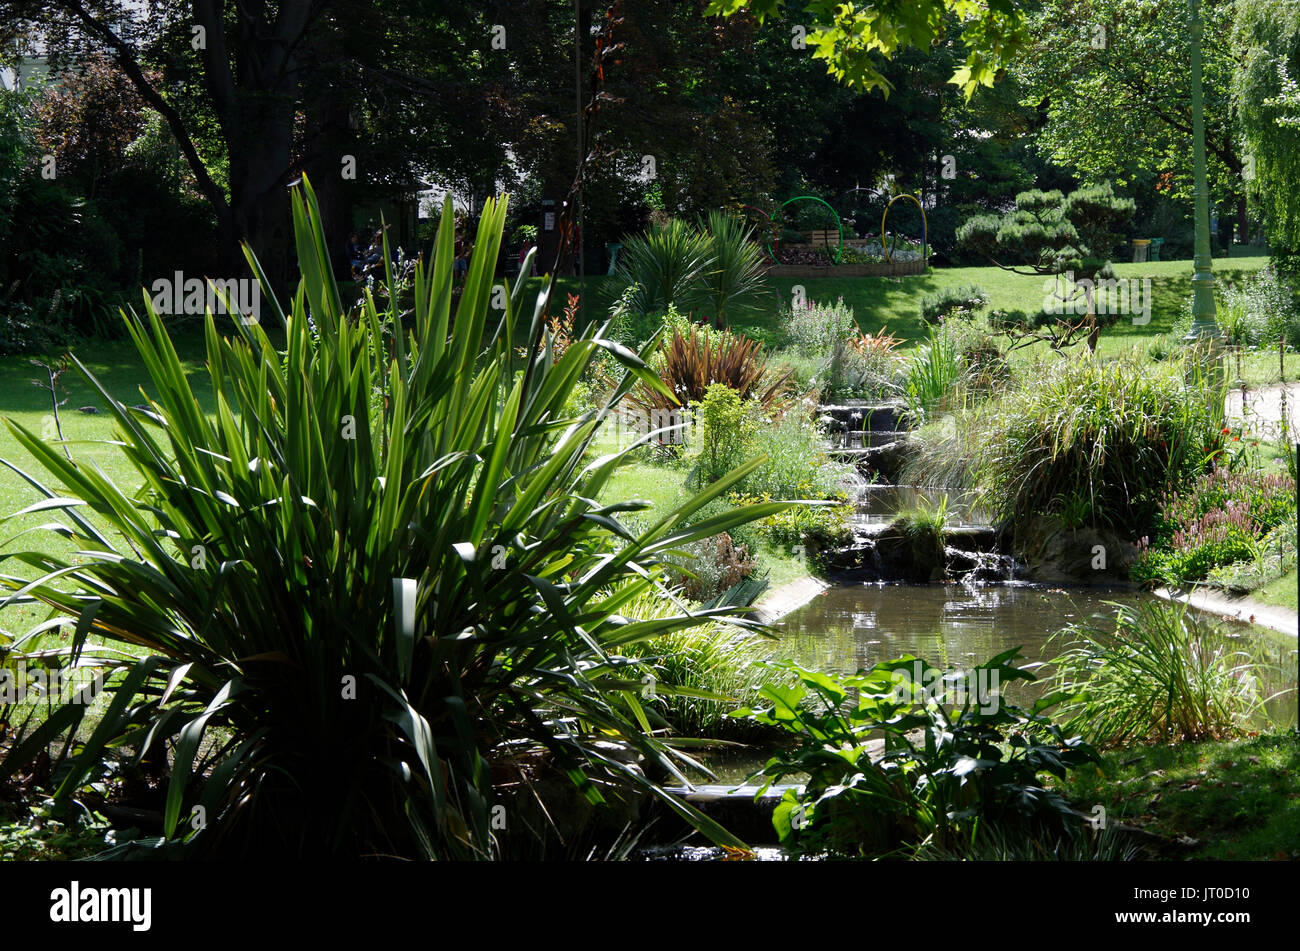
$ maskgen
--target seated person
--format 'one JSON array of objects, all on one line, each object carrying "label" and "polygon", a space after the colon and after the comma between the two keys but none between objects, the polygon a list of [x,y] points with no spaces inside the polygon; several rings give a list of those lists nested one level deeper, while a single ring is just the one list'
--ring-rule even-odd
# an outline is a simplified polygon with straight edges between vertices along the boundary
[{"label": "seated person", "polygon": [[368,267],[378,264],[383,260],[383,232],[380,230],[375,232],[370,247],[366,250],[365,265]]},{"label": "seated person", "polygon": [[354,231],[349,234],[346,246],[346,256],[350,266],[354,272],[360,271],[364,265],[364,255],[359,241],[359,237],[358,233]]}]

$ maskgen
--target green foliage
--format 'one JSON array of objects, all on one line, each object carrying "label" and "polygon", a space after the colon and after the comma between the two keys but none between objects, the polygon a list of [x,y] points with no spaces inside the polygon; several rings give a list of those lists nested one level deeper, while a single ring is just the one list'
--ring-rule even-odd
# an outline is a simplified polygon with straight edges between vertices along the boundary
[{"label": "green foliage", "polygon": [[[849,5],[816,0],[805,0],[803,16],[814,26],[805,39],[815,58],[827,62],[827,72],[850,87],[864,90],[879,89],[888,94],[892,87],[880,69],[879,56],[888,61],[900,50],[909,47],[926,49],[941,41],[951,11],[962,18],[962,41],[969,55],[950,79],[969,99],[980,86],[992,86],[999,71],[1005,67],[1026,39],[1024,13],[1014,4],[960,0],[922,0],[902,5],[874,2]],[[743,9],[749,9],[761,22],[782,12],[785,0],[710,0],[705,14],[729,16]]]},{"label": "green foliage", "polygon": [[619,259],[618,278],[632,292],[627,299],[631,309],[642,314],[667,311],[672,305],[682,309],[701,308],[720,328],[725,325],[731,313],[754,307],[765,292],[764,253],[742,221],[727,213],[712,211],[695,227],[677,218],[651,228],[646,234],[626,239]]},{"label": "green foliage", "polygon": [[1206,577],[1207,583],[1234,595],[1243,595],[1256,591],[1295,570],[1297,562],[1297,529],[1294,520],[1284,521],[1257,542],[1253,559],[1221,564],[1210,569]]},{"label": "green foliage", "polygon": [[1263,211],[1271,242],[1279,249],[1292,252],[1300,250],[1300,201],[1293,184],[1300,176],[1300,112],[1295,91],[1295,79],[1300,76],[1300,9],[1282,0],[1242,0],[1236,6],[1237,14],[1232,47],[1238,65],[1232,79],[1232,90],[1244,140],[1244,150],[1253,160],[1254,179],[1248,183],[1249,192]]},{"label": "green foliage", "polygon": [[823,399],[832,401],[857,398],[884,399],[898,396],[902,358],[895,352],[898,341],[882,332],[873,336],[862,335],[852,312],[841,296],[833,306],[811,302],[782,311],[777,318],[777,337],[795,357],[794,363],[798,370],[809,371],[801,376],[801,383],[819,388]]},{"label": "green foliage", "polygon": [[1067,196],[1058,191],[1025,191],[1016,196],[1014,210],[1002,216],[980,215],[969,219],[956,231],[959,245],[1001,267],[1025,267],[1029,273],[1056,274],[1072,270],[1095,275],[1111,257],[1135,208],[1133,200],[1115,196],[1111,184],[1078,189]]},{"label": "green foliage", "polygon": [[731,314],[737,310],[752,309],[765,292],[765,255],[742,220],[730,214],[713,210],[701,224],[701,230],[707,235],[710,247],[710,265],[701,279],[698,294],[718,327],[725,327]]},{"label": "green foliage", "polygon": [[[776,754],[760,772],[765,788],[786,777],[806,776],[802,793],[787,789],[772,819],[782,842],[802,851],[824,851],[853,855],[877,855],[927,842],[948,848],[973,841],[981,829],[992,826],[1022,831],[1049,829],[1067,834],[1076,828],[1067,802],[1041,785],[1040,773],[1064,777],[1068,770],[1096,760],[1096,754],[1077,738],[1070,738],[1037,711],[1025,711],[1005,701],[1004,689],[1016,680],[1034,681],[1034,675],[1014,664],[1018,649],[1009,650],[968,671],[943,671],[909,655],[843,678],[809,670],[788,661],[777,665],[796,674],[799,684],[766,686],[760,692],[767,704],[749,714],[760,722],[784,728],[798,739],[799,746]],[[883,751],[874,751],[869,738],[876,730],[883,734]]]},{"label": "green foliage", "polygon": [[703,400],[698,403],[695,416],[698,435],[698,448],[694,478],[697,485],[704,486],[710,485],[736,468],[743,462],[762,423],[762,415],[753,404],[743,403],[737,391],[723,383],[716,383],[708,386]]},{"label": "green foliage", "polygon": [[803,304],[784,309],[776,316],[778,333],[782,344],[805,356],[823,357],[836,345],[857,336],[859,332],[852,310],[841,297],[833,304],[819,303],[809,300]]},{"label": "green foliage", "polygon": [[921,500],[899,513],[895,523],[912,548],[916,562],[923,564],[941,564],[945,546],[945,537],[949,520],[949,497],[945,493],[931,505]]},{"label": "green foliage", "polygon": [[47,800],[18,810],[0,807],[0,861],[32,861],[81,860],[103,851],[109,832],[109,824],[101,815],[87,813],[77,814],[70,817],[55,808],[53,803]]},{"label": "green foliage", "polygon": [[699,485],[709,485],[750,458],[762,455],[761,463],[737,484],[737,490],[751,495],[784,500],[826,499],[836,497],[851,469],[847,465],[833,463],[826,454],[822,435],[810,414],[811,407],[802,404],[779,413],[774,418],[764,415],[755,400],[742,400],[734,390],[722,384],[712,384],[696,413],[696,440],[685,458],[694,464],[693,480]]},{"label": "green foliage", "polygon": [[1163,496],[1192,482],[1222,450],[1223,394],[1211,384],[1186,381],[1183,365],[1154,367],[1117,359],[1104,364],[1086,355],[1056,366],[1010,391],[980,419],[976,465],[986,504],[997,518],[1016,524],[1038,514],[1057,514],[1071,499],[1088,498],[1093,522],[1113,526],[1136,536],[1151,531]]},{"label": "green foliage", "polygon": [[922,320],[929,324],[940,323],[948,319],[956,319],[969,320],[988,306],[989,298],[988,292],[974,285],[948,287],[922,298],[920,310]]},{"label": "green foliage", "polygon": [[[656,592],[670,552],[781,509],[777,502],[677,527],[748,474],[743,468],[634,535],[619,520],[644,503],[595,503],[627,452],[591,458],[599,421],[637,380],[656,380],[640,358],[589,329],[558,357],[544,343],[543,306],[535,308],[526,367],[516,372],[513,334],[524,293],[518,284],[493,329],[488,316],[506,205],[489,201],[479,224],[475,254],[452,315],[453,208],[445,203],[432,269],[416,268],[412,328],[381,349],[381,316],[369,294],[357,313],[344,313],[315,197],[307,182],[292,197],[301,282],[286,314],[262,281],[269,310],[287,331],[287,362],[258,323],[227,340],[206,319],[207,368],[217,412],[207,417],[157,313],[126,320],[153,395],[145,409],[131,409],[77,364],[118,425],[114,443],[140,480],[122,487],[11,420],[9,430],[59,488],[20,472],[42,499],[19,514],[44,511],[49,522],[20,538],[50,537],[44,545],[5,545],[4,606],[43,602],[54,617],[17,638],[14,649],[27,651],[53,623],[73,634],[48,657],[106,670],[113,700],[79,745],[58,742],[83,724],[85,704],[59,705],[44,722],[26,722],[0,765],[4,777],[49,753],[60,804],[74,799],[110,756],[167,763],[163,852],[213,855],[490,857],[501,850],[490,823],[491,807],[505,795],[493,779],[549,763],[592,805],[619,800],[635,788],[657,796],[720,842],[738,843],[716,824],[666,795],[645,773],[680,777],[683,758],[655,737],[623,649],[726,613],[714,610],[645,620],[627,612],[630,601]],[[598,412],[567,420],[562,409],[596,348],[612,349],[629,372]],[[193,829],[187,817],[201,804],[207,825]],[[642,757],[647,771],[628,769],[626,753]],[[309,334],[307,309],[321,334]]]},{"label": "green foliage", "polygon": [[35,142],[30,113],[33,107],[30,95],[0,89],[0,208],[0,354],[40,352],[68,343],[78,335],[95,331],[118,302],[115,279],[121,278],[124,264],[120,240],[99,214],[97,206],[41,175],[42,152]]},{"label": "green foliage", "polygon": [[863,346],[860,338],[854,341],[842,340],[834,344],[830,355],[820,362],[814,382],[820,385],[822,398],[832,402],[846,399],[891,400],[897,398],[902,391],[902,375],[905,365],[905,358],[891,347]]},{"label": "green foliage", "polygon": [[709,238],[681,219],[671,219],[667,223],[655,226],[643,234],[625,239],[618,263],[617,274],[625,286],[635,288],[630,305],[640,313],[665,312],[671,304],[686,308],[711,267],[713,252]]},{"label": "green foliage", "polygon": [[[1013,63],[1008,83],[1023,104],[1041,112],[1032,134],[1037,151],[1057,166],[1088,182],[1115,179],[1122,186],[1130,186],[1140,205],[1175,210],[1192,202],[1192,173],[1188,136],[1192,122],[1189,68],[1189,21],[1187,0],[1092,0],[1086,5],[1070,0],[1041,0],[1030,17],[1030,48]],[[1230,87],[1236,57],[1229,41],[1234,17],[1234,0],[1201,0],[1198,10],[1202,21],[1203,94],[1210,187],[1217,200],[1230,207],[1243,192],[1241,153]],[[1166,230],[1141,230],[1136,237],[1176,236]],[[1079,134],[1085,128],[1102,134]]]},{"label": "green foliage", "polygon": [[[828,506],[797,504],[752,524],[749,529],[758,531],[760,537],[772,545],[792,551],[803,545],[804,553],[814,558],[819,553],[847,543],[851,536],[847,519],[854,509],[841,499],[839,504]],[[742,505],[772,501],[772,496],[734,493],[729,497],[735,504]]]},{"label": "green foliage", "polygon": [[1053,636],[1068,647],[1052,664],[1057,669],[1053,686],[1062,716],[1071,717],[1067,728],[1080,731],[1093,742],[1118,745],[1149,740],[1180,742],[1227,736],[1242,731],[1262,701],[1257,674],[1247,655],[1236,649],[1234,639],[1216,627],[1200,620],[1183,603],[1143,602],[1134,607],[1117,606],[1113,634],[1091,624],[1073,624]]},{"label": "green foliage", "polygon": [[[648,673],[642,675],[644,705],[661,716],[678,735],[744,742],[766,734],[751,721],[727,715],[740,707],[757,702],[759,687],[777,681],[779,673],[762,662],[772,654],[774,641],[715,621],[630,645],[629,654],[640,659]],[[671,600],[649,594],[638,599],[631,607],[632,616],[644,618],[671,618],[681,611]],[[672,692],[660,692],[660,684],[672,688]]]},{"label": "green foliage", "polygon": [[928,343],[916,348],[907,365],[903,385],[904,398],[908,416],[917,424],[923,423],[931,414],[947,407],[963,379],[966,367],[961,350],[953,336],[940,329],[931,328]]},{"label": "green foliage", "polygon": [[754,450],[764,455],[764,461],[739,484],[738,488],[755,495],[787,500],[829,499],[838,497],[853,471],[851,465],[833,462],[826,454],[826,440],[812,415],[814,407],[805,400],[785,410],[765,424],[755,435]]},{"label": "green foliage", "polygon": [[1294,287],[1280,276],[1275,266],[1269,265],[1242,281],[1240,285],[1230,285],[1223,292],[1223,306],[1219,312],[1218,318],[1225,335],[1235,343],[1258,346],[1276,345],[1283,338],[1288,346],[1300,347],[1300,305]]}]

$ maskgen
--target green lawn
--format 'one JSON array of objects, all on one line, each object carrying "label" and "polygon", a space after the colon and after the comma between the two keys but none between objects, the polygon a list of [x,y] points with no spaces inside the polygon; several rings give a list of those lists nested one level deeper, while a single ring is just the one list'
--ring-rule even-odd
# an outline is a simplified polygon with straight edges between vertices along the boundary
[{"label": "green lawn", "polygon": [[1187,835],[1198,842],[1187,857],[1206,860],[1300,860],[1300,740],[1291,730],[1230,741],[1128,748],[1106,753],[1104,774],[1087,769],[1072,773],[1065,792],[1089,812],[1093,803],[1105,806],[1108,818],[1172,839]]},{"label": "green lawn", "polygon": [[1293,567],[1289,572],[1251,593],[1250,597],[1255,598],[1269,604],[1287,608],[1293,611],[1298,610],[1297,599],[1297,570]]},{"label": "green lawn", "polygon": [[[645,500],[653,504],[648,516],[661,516],[686,501],[690,494],[684,483],[684,472],[677,467],[634,460],[621,468],[611,480],[604,493],[606,499]],[[807,576],[809,570],[803,559],[779,548],[762,544],[750,555],[757,558],[759,571],[768,573],[769,590],[791,581]]]},{"label": "green lawn", "polygon": [[[1041,307],[1045,296],[1043,277],[1014,274],[992,266],[932,269],[927,274],[903,277],[821,278],[784,278],[769,281],[770,304],[761,315],[737,319],[734,327],[770,340],[776,307],[792,300],[796,287],[803,287],[806,299],[832,302],[841,296],[852,309],[863,332],[875,333],[883,329],[910,343],[924,338],[927,330],[920,316],[921,298],[943,288],[974,284],[989,292],[991,309],[1034,311]],[[1114,267],[1119,278],[1151,278],[1152,312],[1150,324],[1136,326],[1123,319],[1103,335],[1104,347],[1117,348],[1167,332],[1191,295],[1192,262],[1188,261],[1165,261],[1136,264],[1119,264]],[[1258,255],[1218,259],[1213,264],[1220,285],[1235,281],[1267,264],[1267,256]],[[601,275],[587,278],[589,300],[597,309],[611,298],[612,279]],[[579,290],[576,278],[557,279],[558,300]],[[542,279],[533,279],[540,288]]]},{"label": "green lawn", "polygon": [[[60,377],[60,399],[67,399],[59,414],[63,435],[74,458],[96,466],[130,492],[140,487],[133,471],[115,447],[102,443],[113,436],[114,423],[101,397],[73,367]],[[48,389],[35,387],[32,380],[46,381],[46,370],[29,364],[30,357],[0,356],[0,418],[20,425],[38,435],[52,434],[53,409]],[[140,388],[146,376],[130,340],[94,341],[72,349],[110,393],[128,405],[141,402]],[[26,544],[39,545],[63,555],[72,552],[73,546],[51,533],[34,534],[16,542],[11,541],[19,532],[53,520],[50,511],[4,521],[0,526],[0,555]],[[211,386],[203,361],[203,335],[192,327],[180,331],[172,338],[179,354],[185,359],[191,380],[204,410],[212,413]],[[5,466],[0,469],[0,517],[8,516],[41,499],[39,492]],[[0,457],[47,485],[50,481],[33,458],[14,438],[8,426],[0,426]],[[0,612],[0,631],[18,634],[48,614],[47,609],[11,607]],[[3,561],[1,571],[28,577],[31,572]],[[95,407],[96,414],[81,413],[80,407]]]}]

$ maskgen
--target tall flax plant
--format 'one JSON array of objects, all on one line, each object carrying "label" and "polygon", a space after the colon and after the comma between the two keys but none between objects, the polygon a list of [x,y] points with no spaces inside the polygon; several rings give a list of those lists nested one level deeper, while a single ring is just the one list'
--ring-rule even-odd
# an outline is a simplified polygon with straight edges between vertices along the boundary
[{"label": "tall flax plant", "polygon": [[[404,334],[394,304],[383,314],[369,293],[352,314],[342,308],[313,191],[306,179],[292,199],[300,282],[287,313],[272,296],[269,310],[286,331],[287,350],[279,353],[260,325],[241,326],[236,339],[219,338],[210,313],[206,322],[207,369],[216,409],[206,416],[162,322],[145,296],[145,318],[125,318],[149,380],[148,408],[130,408],[76,362],[117,423],[115,443],[140,479],[141,488],[117,485],[91,464],[75,462],[14,421],[7,427],[54,481],[46,482],[8,462],[44,498],[17,515],[43,512],[54,519],[33,532],[73,541],[75,554],[35,543],[2,557],[28,574],[3,574],[7,604],[41,602],[54,615],[13,644],[17,650],[55,628],[72,634],[62,661],[107,667],[111,699],[98,723],[87,722],[85,705],[66,704],[26,729],[0,767],[0,779],[47,751],[55,758],[58,800],[74,798],[113,756],[169,765],[160,849],[200,855],[492,857],[500,852],[492,830],[493,807],[504,802],[493,775],[565,776],[596,804],[638,789],[661,798],[720,843],[739,844],[723,828],[665,794],[654,778],[678,778],[685,757],[656,736],[639,701],[642,669],[621,651],[727,612],[677,610],[640,618],[636,599],[659,595],[658,564],[685,545],[784,507],[759,506],[675,527],[745,475],[749,464],[635,535],[619,519],[645,502],[597,502],[624,455],[592,456],[599,421],[637,380],[658,383],[639,356],[589,330],[556,359],[540,330],[546,294],[534,308],[530,364],[524,373],[511,368],[524,282],[517,283],[495,321],[490,303],[507,205],[488,201],[458,306],[452,315],[453,217],[445,204],[432,264],[415,272],[413,323]],[[597,347],[611,351],[628,372],[598,412],[568,419],[563,407]],[[269,297],[261,267],[245,252]],[[386,322],[398,330],[382,345]]]}]

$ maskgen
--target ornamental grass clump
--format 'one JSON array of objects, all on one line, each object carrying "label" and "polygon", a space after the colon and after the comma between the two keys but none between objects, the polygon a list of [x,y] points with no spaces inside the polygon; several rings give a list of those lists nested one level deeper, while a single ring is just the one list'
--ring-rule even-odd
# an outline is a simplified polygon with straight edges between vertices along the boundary
[{"label": "ornamental grass clump", "polygon": [[1058,515],[1068,507],[1077,517],[1080,500],[1086,500],[1086,522],[1114,527],[1136,539],[1151,532],[1163,497],[1190,484],[1222,452],[1223,397],[1215,385],[1186,382],[1181,365],[1162,369],[1120,360],[1104,363],[1083,354],[1036,377],[1031,383],[1006,392],[994,411],[981,416],[977,466],[986,506],[1001,520],[1016,524],[1038,515]]},{"label": "ornamental grass clump", "polygon": [[1067,650],[1051,662],[1056,671],[1052,696],[1061,703],[1056,716],[1069,719],[1067,729],[1080,731],[1091,742],[1115,745],[1144,741],[1192,741],[1232,736],[1244,730],[1261,705],[1259,669],[1226,632],[1202,620],[1182,603],[1144,602],[1133,607],[1117,606],[1114,633],[1090,624],[1071,625],[1054,635],[1054,640],[1066,642]]}]

